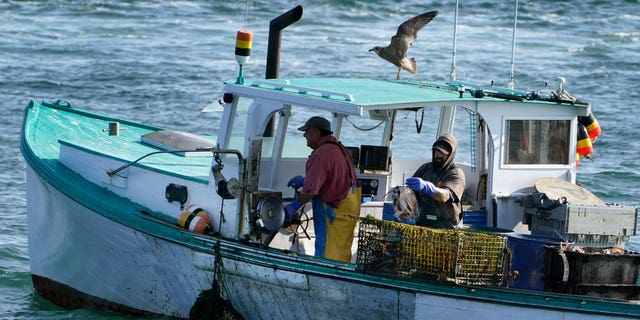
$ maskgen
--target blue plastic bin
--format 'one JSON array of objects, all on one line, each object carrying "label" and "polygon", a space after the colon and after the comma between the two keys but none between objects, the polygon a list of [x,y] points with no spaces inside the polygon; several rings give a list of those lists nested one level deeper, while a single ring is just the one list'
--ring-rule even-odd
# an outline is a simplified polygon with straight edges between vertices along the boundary
[{"label": "blue plastic bin", "polygon": [[463,214],[463,223],[469,225],[483,226],[487,226],[487,211],[485,210],[478,210],[476,211],[464,211]]},{"label": "blue plastic bin", "polygon": [[383,220],[392,221],[398,221],[398,219],[394,216],[395,212],[395,210],[392,203],[390,202],[385,202],[383,206]]},{"label": "blue plastic bin", "polygon": [[518,270],[518,274],[513,281],[506,283],[507,287],[540,291],[545,291],[545,260],[546,254],[545,249],[545,245],[552,246],[559,246],[564,240],[560,238],[556,238],[542,235],[520,234],[507,234],[507,246],[512,255],[511,269],[507,269],[508,274]]}]

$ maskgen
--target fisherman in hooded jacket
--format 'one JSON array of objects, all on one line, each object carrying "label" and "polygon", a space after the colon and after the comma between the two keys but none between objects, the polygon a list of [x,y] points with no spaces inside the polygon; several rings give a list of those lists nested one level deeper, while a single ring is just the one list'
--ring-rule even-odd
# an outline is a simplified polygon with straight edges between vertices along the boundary
[{"label": "fisherman in hooded jacket", "polygon": [[416,222],[416,225],[450,228],[460,225],[462,209],[461,199],[465,186],[465,177],[463,171],[453,163],[457,149],[457,142],[454,136],[450,134],[442,134],[434,143],[432,147],[432,162],[426,163],[419,167],[412,177],[406,180],[406,185],[416,193],[420,210],[420,213]]}]

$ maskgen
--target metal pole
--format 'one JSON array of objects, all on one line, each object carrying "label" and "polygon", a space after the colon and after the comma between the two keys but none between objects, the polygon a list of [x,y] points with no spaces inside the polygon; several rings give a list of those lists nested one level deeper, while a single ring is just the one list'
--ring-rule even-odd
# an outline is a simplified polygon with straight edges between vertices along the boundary
[{"label": "metal pole", "polygon": [[511,72],[510,76],[509,87],[510,89],[514,89],[515,85],[515,60],[516,40],[517,20],[518,4],[518,0],[515,1],[514,18],[514,22],[512,40],[512,47],[511,68]]},{"label": "metal pole", "polygon": [[457,36],[457,30],[458,10],[459,6],[458,5],[459,1],[457,0],[456,1],[455,9],[454,24],[453,44],[452,55],[451,71],[450,78],[451,76],[451,81],[455,81],[456,79],[456,64],[455,60],[456,56]]}]

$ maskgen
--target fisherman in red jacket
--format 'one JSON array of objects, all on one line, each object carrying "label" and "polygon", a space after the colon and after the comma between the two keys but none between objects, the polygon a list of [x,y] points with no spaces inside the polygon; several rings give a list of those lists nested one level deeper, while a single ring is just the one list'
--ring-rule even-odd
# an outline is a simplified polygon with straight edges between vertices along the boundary
[{"label": "fisherman in red jacket", "polygon": [[314,116],[309,119],[299,130],[304,132],[308,147],[313,149],[306,163],[306,172],[305,177],[297,176],[291,179],[287,185],[297,189],[301,189],[296,199],[290,204],[285,207],[286,220],[290,220],[305,202],[312,201],[314,229],[316,238],[315,243],[315,256],[348,262],[351,260],[351,248],[356,224],[360,209],[360,193],[356,185],[355,169],[349,152],[332,134],[330,122],[325,118]]}]

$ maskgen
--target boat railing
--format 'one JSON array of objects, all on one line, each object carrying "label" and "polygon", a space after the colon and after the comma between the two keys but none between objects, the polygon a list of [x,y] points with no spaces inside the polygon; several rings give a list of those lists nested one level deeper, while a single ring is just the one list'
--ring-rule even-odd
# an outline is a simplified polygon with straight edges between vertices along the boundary
[{"label": "boat railing", "polygon": [[252,83],[252,86],[257,87],[270,87],[276,90],[284,91],[288,91],[295,92],[301,94],[317,95],[325,98],[340,97],[346,101],[355,101],[351,94],[325,90],[320,90],[313,88],[279,83],[275,83],[270,81],[259,80]]}]

